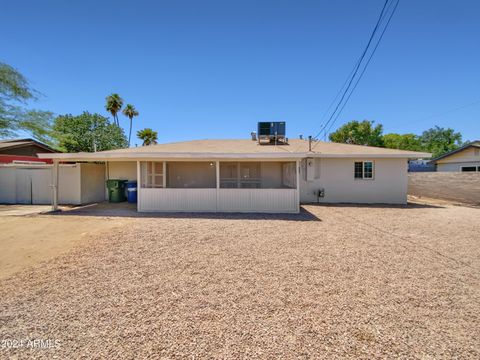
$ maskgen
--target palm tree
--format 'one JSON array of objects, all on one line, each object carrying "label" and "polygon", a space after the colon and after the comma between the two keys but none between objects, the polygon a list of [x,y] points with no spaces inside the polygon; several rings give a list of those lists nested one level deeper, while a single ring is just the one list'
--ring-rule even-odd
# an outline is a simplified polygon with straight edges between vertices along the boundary
[{"label": "palm tree", "polygon": [[118,126],[119,126],[119,122],[117,113],[120,111],[123,105],[123,100],[118,94],[114,93],[109,96],[106,97],[106,107],[105,105],[106,110],[110,112],[112,115],[114,119],[114,123]]},{"label": "palm tree", "polygon": [[145,128],[137,132],[137,137],[142,140],[143,140],[143,146],[151,145],[153,144],[157,144],[158,134],[157,132],[149,128]]},{"label": "palm tree", "polygon": [[139,115],[139,113],[132,104],[127,104],[125,108],[124,108],[122,112],[126,116],[130,119],[130,124],[128,141],[130,146],[131,133],[132,129],[132,118]]}]

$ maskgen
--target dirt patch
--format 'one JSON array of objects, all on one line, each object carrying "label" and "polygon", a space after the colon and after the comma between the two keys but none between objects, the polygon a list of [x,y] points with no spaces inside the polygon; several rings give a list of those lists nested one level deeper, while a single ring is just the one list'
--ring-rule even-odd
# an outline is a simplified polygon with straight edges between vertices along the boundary
[{"label": "dirt patch", "polygon": [[16,216],[0,217],[0,279],[10,276],[16,272],[56,257],[69,251],[75,246],[82,245],[89,239],[113,228],[123,225],[127,220],[83,217],[65,217],[42,215],[38,216]]},{"label": "dirt patch", "polygon": [[458,201],[432,198],[422,196],[408,195],[408,201],[412,203],[419,204],[429,205],[448,206],[458,206],[469,207],[480,208],[480,205],[476,205],[472,203],[463,203]]},{"label": "dirt patch", "polygon": [[58,347],[48,349],[12,348],[1,350],[6,357],[57,358],[286,358],[480,358],[480,264],[479,209],[464,207],[414,204],[407,206],[305,206],[315,217],[310,221],[296,221],[263,215],[256,218],[166,216],[132,219],[130,223],[41,266],[0,281],[0,339],[53,339],[59,341]]}]

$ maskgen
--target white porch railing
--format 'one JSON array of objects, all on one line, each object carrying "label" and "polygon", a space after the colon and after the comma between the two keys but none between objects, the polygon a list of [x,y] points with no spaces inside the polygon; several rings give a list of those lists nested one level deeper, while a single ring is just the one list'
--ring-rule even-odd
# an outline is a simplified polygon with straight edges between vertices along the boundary
[{"label": "white porch railing", "polygon": [[294,213],[298,212],[298,195],[296,189],[191,189],[157,188],[141,188],[138,193],[139,199],[138,211],[151,212],[155,211],[188,212],[252,212],[283,213]]},{"label": "white porch railing", "polygon": [[151,211],[196,212],[207,212],[216,211],[216,189],[187,189],[165,188],[141,188],[139,191],[139,211]]},{"label": "white porch railing", "polygon": [[298,212],[298,202],[296,193],[296,189],[226,189],[220,188],[218,194],[217,210],[223,212],[283,212]]}]

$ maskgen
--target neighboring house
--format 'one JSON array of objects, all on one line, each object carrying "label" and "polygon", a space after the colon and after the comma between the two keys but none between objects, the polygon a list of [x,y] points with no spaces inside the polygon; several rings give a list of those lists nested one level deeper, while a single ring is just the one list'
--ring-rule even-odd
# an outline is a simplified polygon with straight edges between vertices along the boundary
[{"label": "neighboring house", "polygon": [[[350,203],[380,203],[405,204],[407,200],[407,165],[409,159],[428,158],[432,154],[372,147],[296,139],[283,143],[263,144],[255,140],[201,140],[163,144],[92,153],[64,153],[39,155],[54,158],[54,170],[60,161],[97,162],[106,162],[106,178],[111,179],[138,180],[138,211],[265,212],[299,212],[301,202]],[[55,208],[58,201],[55,190],[52,202]],[[58,184],[54,175],[54,190]],[[58,183],[65,181],[60,176]]]},{"label": "neighboring house", "polygon": [[24,139],[20,139],[0,140],[0,163],[25,162],[40,162],[47,163],[52,161],[46,158],[40,160],[37,155],[39,153],[57,153],[57,151],[47,145],[33,139],[26,138]]},{"label": "neighboring house", "polygon": [[421,159],[417,159],[415,160],[410,160],[408,164],[408,171],[411,172],[432,172],[436,171],[436,166],[430,162],[430,160]]},{"label": "neighboring house", "polygon": [[437,171],[442,172],[480,172],[480,141],[473,141],[455,150],[431,160],[432,165],[436,163]]}]

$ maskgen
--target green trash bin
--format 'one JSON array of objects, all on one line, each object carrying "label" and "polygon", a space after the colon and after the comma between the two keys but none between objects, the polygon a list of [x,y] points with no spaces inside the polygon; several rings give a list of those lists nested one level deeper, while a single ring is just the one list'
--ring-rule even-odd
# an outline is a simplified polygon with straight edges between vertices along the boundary
[{"label": "green trash bin", "polygon": [[109,202],[116,203],[126,201],[125,189],[125,185],[127,181],[128,180],[111,179],[106,181],[109,197]]}]

